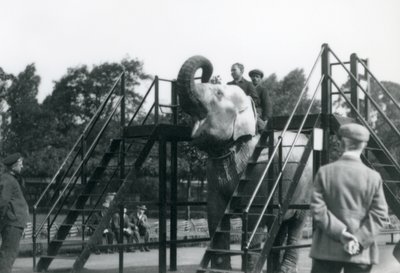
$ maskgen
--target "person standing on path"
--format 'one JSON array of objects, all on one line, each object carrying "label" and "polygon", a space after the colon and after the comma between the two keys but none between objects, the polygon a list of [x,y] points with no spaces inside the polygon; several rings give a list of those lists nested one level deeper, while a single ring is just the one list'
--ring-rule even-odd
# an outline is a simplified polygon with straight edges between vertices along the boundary
[{"label": "person standing on path", "polygon": [[378,250],[376,238],[381,228],[388,219],[388,208],[382,188],[382,179],[379,173],[364,165],[360,157],[369,139],[369,131],[359,124],[351,123],[340,126],[339,133],[344,153],[337,161],[321,167],[316,175],[310,208],[313,216],[315,230],[314,230],[310,256],[313,260],[311,273],[340,273],[343,268],[345,273],[360,272],[371,272],[372,266],[378,263]]},{"label": "person standing on path", "polygon": [[4,158],[3,163],[6,168],[5,172],[0,176],[0,232],[2,241],[0,249],[0,273],[10,273],[16,258],[18,256],[20,240],[24,229],[29,218],[29,209],[22,190],[22,186],[19,177],[23,167],[23,158],[19,153],[15,153]]}]

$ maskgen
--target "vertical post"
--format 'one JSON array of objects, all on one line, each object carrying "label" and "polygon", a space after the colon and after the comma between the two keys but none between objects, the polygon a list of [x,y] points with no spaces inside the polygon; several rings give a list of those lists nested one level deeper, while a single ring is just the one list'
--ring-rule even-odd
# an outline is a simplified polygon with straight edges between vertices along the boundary
[{"label": "vertical post", "polygon": [[329,147],[330,125],[330,117],[332,112],[331,95],[331,79],[330,81],[331,73],[331,69],[329,55],[329,48],[328,44],[322,44],[323,50],[321,61],[321,71],[323,78],[324,76],[321,86],[321,107],[322,117],[321,124],[324,131],[323,142],[323,150],[321,154],[321,163],[324,165],[329,163]]},{"label": "vertical post", "polygon": [[33,214],[32,233],[33,253],[32,252],[33,258],[33,270],[35,273],[36,269],[36,257],[37,253],[36,242],[36,211],[37,209],[35,204],[33,207]]},{"label": "vertical post", "polygon": [[[278,183],[279,183],[278,201],[279,211],[279,218],[280,216],[279,222],[281,222],[281,209],[283,198],[282,179],[283,175],[281,175],[281,176]],[[279,148],[279,158],[278,165],[280,173],[284,170],[282,168],[283,154],[283,138],[281,138],[282,140],[280,143]]]},{"label": "vertical post", "polygon": [[124,207],[122,203],[119,206],[119,212],[118,212],[120,217],[119,222],[119,238],[116,240],[120,241],[118,242],[119,246],[118,248],[119,256],[119,273],[123,273],[123,271],[124,265],[123,267],[124,261],[124,247],[122,246],[124,242],[124,218]]},{"label": "vertical post", "polygon": [[[273,118],[268,121],[267,128],[269,134],[268,139],[268,143],[269,149],[268,148],[269,157],[267,158],[272,158],[272,153],[274,149],[274,131],[273,129],[275,120]],[[274,257],[273,252],[271,250],[267,258],[267,270],[266,272],[270,273],[274,272],[274,265],[280,261],[274,261]],[[268,172],[268,192],[270,192],[272,188],[272,186],[269,182],[274,180],[275,175],[274,168],[270,168]],[[272,223],[271,219],[267,221],[268,233],[271,229]],[[271,214],[273,213],[273,209],[272,206],[270,207],[272,208],[267,208],[268,213]],[[271,201],[271,205],[272,205],[273,205],[273,198]]]},{"label": "vertical post", "polygon": [[[369,114],[370,102],[366,95],[364,101],[364,116],[367,122],[369,122],[370,117]],[[370,75],[366,69],[365,70],[365,79],[367,83],[366,90],[367,93],[370,94],[371,79]],[[370,60],[367,59],[363,60],[367,68],[369,68],[369,61]]]},{"label": "vertical post", "polygon": [[[357,83],[358,77],[358,67],[357,56],[354,52],[350,57],[350,73],[354,75],[355,79],[354,80],[351,76],[350,79],[350,98],[351,102],[359,112],[359,104],[358,87]],[[355,118],[357,116],[353,109],[352,110],[352,116]]]},{"label": "vertical post", "polygon": [[172,81],[171,86],[171,95],[172,113],[172,123],[175,125],[177,125],[178,121],[178,99],[176,87],[176,81]]},{"label": "vertical post", "polygon": [[[120,135],[121,140],[119,150],[119,172],[120,184],[121,186],[125,177],[125,142],[124,138],[125,120],[125,73],[123,72],[121,79],[121,85],[120,94],[122,98],[120,108]],[[124,205],[120,204],[119,208],[120,220],[120,231],[119,229],[120,235],[120,244],[123,244],[123,240],[124,236],[123,232],[124,226]],[[119,273],[123,273],[124,255],[124,248],[121,246],[119,249]],[[120,200],[115,200],[118,201]]]},{"label": "vertical post", "polygon": [[159,207],[159,266],[159,273],[166,273],[166,242],[167,238],[166,233],[166,166],[167,162],[166,153],[166,141],[163,136],[160,136],[159,143]]},{"label": "vertical post", "polygon": [[[81,155],[82,160],[81,177],[81,183],[82,185],[86,185],[87,181],[87,167],[85,157],[87,149],[87,137],[86,133],[84,133],[82,138],[81,145],[82,152]],[[83,209],[82,214],[82,235],[81,233],[82,247],[81,245],[82,251],[84,248],[85,232],[84,227],[85,215],[84,217],[85,212]]]},{"label": "vertical post", "polygon": [[119,173],[120,171],[120,183],[122,184],[123,180],[125,177],[125,141],[124,137],[125,121],[125,73],[123,73],[121,79],[121,94],[122,98],[120,108],[120,139],[121,137],[119,156],[120,168]]},{"label": "vertical post", "polygon": [[243,231],[242,238],[242,244],[241,248],[244,253],[242,256],[242,271],[246,272],[245,273],[249,272],[247,271],[248,265],[248,250],[247,246],[248,234],[248,213],[245,211],[244,210],[242,217],[242,233]]},{"label": "vertical post", "polygon": [[155,76],[155,100],[154,105],[155,109],[155,117],[154,115],[155,124],[158,124],[159,116],[159,77],[157,76]]},{"label": "vertical post", "polygon": [[176,205],[177,199],[177,185],[178,181],[177,174],[177,166],[178,162],[177,151],[177,141],[173,140],[170,145],[171,149],[171,222],[170,237],[171,241],[170,246],[170,271],[177,271],[177,242],[176,244],[177,236],[177,226],[178,218],[177,203]]}]

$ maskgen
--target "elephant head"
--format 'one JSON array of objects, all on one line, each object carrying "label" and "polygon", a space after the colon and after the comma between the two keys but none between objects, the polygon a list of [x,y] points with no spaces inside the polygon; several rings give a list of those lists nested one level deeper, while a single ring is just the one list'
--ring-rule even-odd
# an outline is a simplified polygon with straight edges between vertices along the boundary
[{"label": "elephant head", "polygon": [[[212,74],[212,65],[209,60],[201,56],[193,56],[186,61],[182,66],[179,72],[177,82],[177,88],[182,109],[192,117],[194,121],[192,135],[194,142],[201,150],[212,153],[222,152],[234,141],[243,136],[254,136],[256,132],[256,118],[255,109],[252,100],[244,93],[240,87],[233,85],[212,84],[208,82]],[[201,68],[202,70],[201,83],[195,83],[194,78],[196,71]]]}]

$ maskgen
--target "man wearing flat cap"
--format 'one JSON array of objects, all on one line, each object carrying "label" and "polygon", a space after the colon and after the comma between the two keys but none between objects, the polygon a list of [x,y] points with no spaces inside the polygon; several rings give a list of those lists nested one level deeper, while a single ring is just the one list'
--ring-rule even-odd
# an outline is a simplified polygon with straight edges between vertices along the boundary
[{"label": "man wearing flat cap", "polygon": [[[137,206],[137,211],[132,213],[129,218],[131,222],[134,226],[134,237],[137,238],[143,237],[144,241],[144,243],[148,243],[149,239],[149,226],[145,212],[147,209],[145,205],[140,205],[142,206]],[[150,250],[147,245],[143,247],[140,247],[140,251],[146,251],[146,252],[150,251]]]},{"label": "man wearing flat cap", "polygon": [[270,98],[268,89],[263,85],[262,80],[264,76],[263,72],[259,69],[254,69],[249,72],[249,75],[252,82],[256,89],[257,94],[260,100],[261,116],[261,120],[264,121],[263,127],[265,127],[267,120],[272,117],[272,103],[271,98]]},{"label": "man wearing flat cap", "polygon": [[337,161],[321,167],[316,175],[311,203],[311,210],[314,222],[313,240],[310,255],[313,260],[312,273],[340,273],[344,268],[344,272],[370,272],[373,264],[378,264],[378,250],[376,239],[380,229],[388,219],[388,209],[382,186],[382,179],[379,173],[371,169],[362,163],[360,156],[369,139],[369,131],[359,124],[351,123],[339,127],[339,134],[344,153]]},{"label": "man wearing flat cap", "polygon": [[8,156],[3,159],[3,165],[7,168],[0,178],[0,232],[2,241],[0,249],[0,273],[10,273],[15,260],[18,254],[20,240],[29,217],[29,212],[28,205],[24,197],[21,185],[18,181],[18,177],[21,172],[23,165],[23,160],[19,152]]}]

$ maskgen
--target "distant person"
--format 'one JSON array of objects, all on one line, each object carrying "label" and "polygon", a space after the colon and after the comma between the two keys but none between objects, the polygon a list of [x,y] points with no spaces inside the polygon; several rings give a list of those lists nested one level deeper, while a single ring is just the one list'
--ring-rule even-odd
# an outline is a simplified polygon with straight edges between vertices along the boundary
[{"label": "distant person", "polygon": [[236,63],[232,65],[231,70],[231,75],[233,79],[233,81],[226,83],[229,85],[236,85],[240,87],[245,93],[246,95],[250,96],[253,100],[257,108],[259,105],[259,98],[255,89],[255,88],[252,83],[246,80],[243,76],[244,71],[244,67],[241,63]]},{"label": "distant person", "polygon": [[[110,203],[106,201],[102,204],[102,206],[101,211],[98,211],[93,214],[89,220],[89,228],[92,235],[94,231],[100,223],[101,220],[105,215],[110,205]],[[98,240],[96,243],[95,252],[95,254],[100,254],[100,251],[98,247],[98,246],[102,246],[103,242],[102,236],[103,237],[105,237],[108,245],[112,245],[115,235],[112,230],[111,227],[111,221],[110,221],[106,228],[103,230],[102,235]],[[107,253],[113,253],[113,248],[110,246],[111,247],[107,247]]]},{"label": "distant person", "polygon": [[310,256],[313,260],[311,273],[340,273],[343,268],[345,273],[360,272],[371,272],[372,265],[378,263],[378,249],[376,239],[382,226],[388,218],[388,209],[382,186],[382,179],[379,173],[364,165],[360,157],[369,139],[369,130],[358,124],[353,123],[340,126],[339,131],[340,140],[344,151],[343,155],[337,161],[321,167],[316,175],[314,189],[312,194],[311,209],[315,226]]},{"label": "distant person", "polygon": [[[145,212],[147,209],[145,205],[141,205],[143,206],[137,206],[137,211],[131,214],[130,217],[131,222],[135,225],[135,229],[134,231],[136,235],[134,235],[138,238],[143,237],[144,241],[144,243],[148,243],[149,239],[149,226]],[[141,251],[150,251],[150,250],[147,245],[145,246],[140,248]]]},{"label": "distant person", "polygon": [[22,188],[22,181],[20,176],[23,166],[23,158],[19,153],[15,153],[4,158],[3,163],[6,168],[5,172],[0,176],[0,232],[2,240],[0,250],[0,273],[7,273],[11,272],[14,263],[19,251],[19,246],[23,231],[29,218],[29,210]]},{"label": "distant person", "polygon": [[272,116],[272,102],[269,94],[269,90],[264,86],[262,84],[262,80],[264,76],[263,72],[259,69],[254,69],[249,72],[249,75],[251,79],[251,80],[256,89],[257,94],[260,100],[261,115],[261,119],[264,121],[268,121]]},{"label": "distant person", "polygon": [[[127,241],[128,244],[132,244],[134,237],[136,237],[134,241],[138,242],[138,238],[134,232],[135,227],[134,226],[130,220],[127,214],[127,209],[125,208],[124,207],[123,220],[122,240],[121,241],[120,224],[120,214],[119,212],[114,214],[113,217],[111,226],[114,233],[117,241],[119,244],[123,244],[123,238],[125,237]],[[134,248],[132,246],[128,246],[130,247],[127,247],[127,252],[135,252]]]}]

